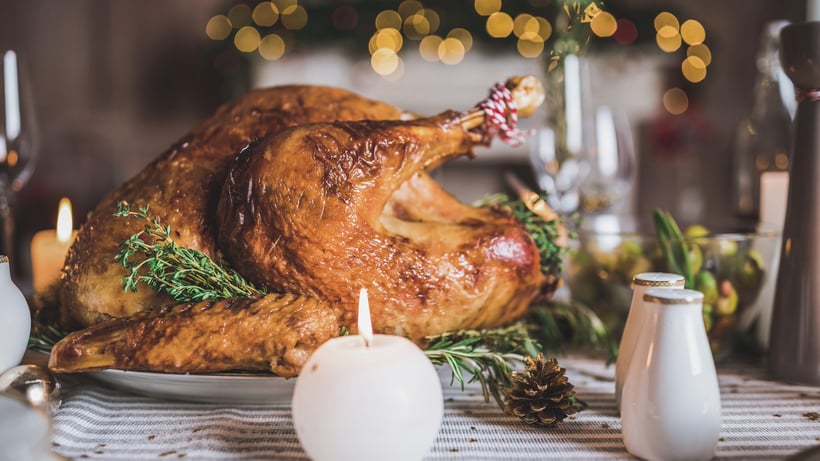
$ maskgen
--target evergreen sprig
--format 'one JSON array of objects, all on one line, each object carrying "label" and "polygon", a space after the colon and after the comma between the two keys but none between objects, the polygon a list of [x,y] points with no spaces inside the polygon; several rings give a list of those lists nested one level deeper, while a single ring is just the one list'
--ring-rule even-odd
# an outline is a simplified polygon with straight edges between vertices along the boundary
[{"label": "evergreen sprig", "polygon": [[429,344],[423,351],[435,366],[446,365],[451,369],[453,382],[459,382],[463,391],[465,383],[480,382],[485,401],[489,402],[492,397],[502,409],[504,401],[504,390],[512,386],[511,374],[515,365],[523,364],[526,356],[536,356],[542,347],[531,337],[523,324],[517,323],[508,327],[496,329],[470,330],[460,330],[426,338]]},{"label": "evergreen sprig", "polygon": [[186,302],[223,299],[233,297],[260,296],[266,294],[266,290],[255,286],[230,267],[216,261],[200,251],[177,245],[172,238],[171,227],[162,225],[159,218],[151,215],[148,206],[143,206],[134,211],[127,202],[120,202],[117,206],[116,217],[130,217],[146,221],[143,229],[120,243],[120,250],[114,259],[130,271],[123,279],[123,286],[126,291],[136,291],[140,283],[146,284],[159,292],[167,292],[178,302]]}]

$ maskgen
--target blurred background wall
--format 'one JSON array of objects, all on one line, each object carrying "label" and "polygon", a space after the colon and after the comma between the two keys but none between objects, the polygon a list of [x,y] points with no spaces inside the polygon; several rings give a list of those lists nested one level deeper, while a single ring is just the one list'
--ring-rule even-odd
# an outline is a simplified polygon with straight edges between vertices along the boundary
[{"label": "blurred background wall", "polygon": [[[486,96],[488,87],[507,76],[527,72],[545,75],[551,59],[548,47],[539,54],[517,48],[515,39],[492,39],[477,7],[527,11],[554,20],[562,11],[550,0],[423,2],[426,8],[436,10],[442,24],[459,24],[470,33],[472,47],[459,58],[429,63],[418,50],[420,42],[405,35],[399,72],[381,76],[368,45],[375,31],[375,17],[382,10],[411,8],[413,3],[388,0],[285,0],[279,3],[279,41],[269,40],[264,51],[238,52],[237,29],[230,29],[222,40],[218,22],[208,22],[220,15],[234,19],[249,15],[260,1],[216,0],[37,0],[21,1],[1,0],[0,5],[0,50],[15,48],[29,69],[39,129],[40,150],[34,174],[18,195],[16,244],[25,249],[34,231],[54,226],[58,199],[64,195],[72,199],[75,219],[80,222],[101,196],[134,174],[223,102],[255,86],[295,82],[342,85],[363,94],[424,113],[434,113],[444,109],[467,109]],[[806,17],[803,0],[613,0],[599,4],[616,18],[629,20],[634,28],[634,38],[593,37],[589,43],[592,66],[590,93],[596,100],[623,109],[628,115],[636,146],[636,176],[628,209],[640,213],[675,200],[679,190],[669,188],[669,178],[683,173],[675,164],[663,160],[666,155],[689,155],[703,195],[697,212],[707,216],[732,215],[731,185],[735,132],[751,108],[756,69],[755,56],[765,23],[775,19],[799,21]],[[476,159],[452,163],[435,176],[460,198],[472,200],[505,187],[500,173],[509,168],[534,185],[526,147],[511,148],[496,146]],[[680,20],[695,19],[703,26],[712,58],[706,78],[697,84],[685,81],[678,70],[686,47],[668,54],[657,46],[653,20],[662,10],[674,13]],[[672,86],[684,88],[689,100],[687,111],[674,115],[661,103],[664,92]],[[544,118],[541,114],[524,125],[537,128]],[[568,2],[570,8],[583,8],[594,2]],[[282,27],[287,9],[292,27]]]}]

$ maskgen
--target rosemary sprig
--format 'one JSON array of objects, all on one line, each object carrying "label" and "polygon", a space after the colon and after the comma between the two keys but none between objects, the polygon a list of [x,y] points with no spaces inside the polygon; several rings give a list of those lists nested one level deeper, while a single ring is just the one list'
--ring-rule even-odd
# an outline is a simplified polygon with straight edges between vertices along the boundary
[{"label": "rosemary sprig", "polygon": [[34,321],[28,342],[27,349],[34,350],[49,354],[53,346],[68,334],[68,333],[59,329],[53,325],[47,325],[36,320]]},{"label": "rosemary sprig", "polygon": [[[526,229],[533,239],[538,249],[540,257],[541,270],[545,275],[557,277],[561,275],[563,268],[563,257],[567,249],[557,244],[563,224],[563,217],[548,221],[531,211],[521,199],[513,199],[507,195],[498,193],[489,195],[475,204],[479,206],[500,206],[509,209],[515,218],[522,222]],[[541,198],[546,200],[546,194],[542,193]]]},{"label": "rosemary sprig", "polygon": [[114,259],[130,271],[123,279],[123,286],[126,291],[136,291],[139,284],[144,283],[158,291],[168,293],[178,302],[187,302],[264,295],[267,290],[255,286],[243,278],[239,273],[199,251],[179,246],[171,239],[171,226],[163,226],[158,218],[150,215],[148,206],[139,207],[137,211],[133,211],[128,203],[120,202],[117,206],[116,217],[131,217],[146,221],[144,228],[120,243],[120,250]]},{"label": "rosemary sprig", "polygon": [[521,322],[505,328],[481,330],[460,330],[426,338],[430,345],[423,351],[435,366],[448,365],[452,372],[452,383],[459,382],[463,391],[465,383],[480,382],[485,401],[489,402],[492,397],[502,409],[504,402],[504,390],[512,386],[511,373],[515,364],[523,364],[526,356],[536,356],[540,350],[540,346],[529,334],[526,327]]}]

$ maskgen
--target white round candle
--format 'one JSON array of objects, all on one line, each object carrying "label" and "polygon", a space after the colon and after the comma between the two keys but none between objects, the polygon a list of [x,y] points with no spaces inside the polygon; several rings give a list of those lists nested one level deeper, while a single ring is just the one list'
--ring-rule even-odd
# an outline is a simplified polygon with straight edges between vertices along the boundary
[{"label": "white round candle", "polygon": [[366,316],[360,314],[360,323],[365,316],[367,325],[359,328],[363,335],[338,337],[326,342],[315,351],[302,369],[295,385],[292,403],[292,416],[297,435],[306,453],[315,461],[421,460],[429,450],[438,434],[443,414],[443,400],[440,380],[433,365],[420,348],[406,338],[397,336],[369,334],[369,309],[365,309]]}]

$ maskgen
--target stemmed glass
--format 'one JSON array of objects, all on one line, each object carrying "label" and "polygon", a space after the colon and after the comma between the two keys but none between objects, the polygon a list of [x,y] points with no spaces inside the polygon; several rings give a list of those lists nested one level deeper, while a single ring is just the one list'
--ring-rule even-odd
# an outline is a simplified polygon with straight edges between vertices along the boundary
[{"label": "stemmed glass", "polygon": [[634,178],[634,147],[631,128],[625,114],[606,106],[600,106],[594,110],[584,149],[584,156],[587,163],[587,173],[582,180],[579,187],[580,195],[580,210],[589,214],[615,211],[619,209],[624,210]]},{"label": "stemmed glass", "polygon": [[627,200],[634,176],[634,148],[631,129],[625,115],[606,106],[601,106],[579,118],[576,129],[565,129],[566,136],[561,136],[554,127],[549,126],[538,129],[530,144],[530,160],[539,187],[548,193],[548,202],[553,209],[562,214],[575,212],[596,213],[611,211]]},{"label": "stemmed glass", "polygon": [[38,135],[30,81],[15,50],[2,51],[0,63],[0,253],[14,259],[14,210],[16,193],[20,191],[32,174],[38,149]]}]

